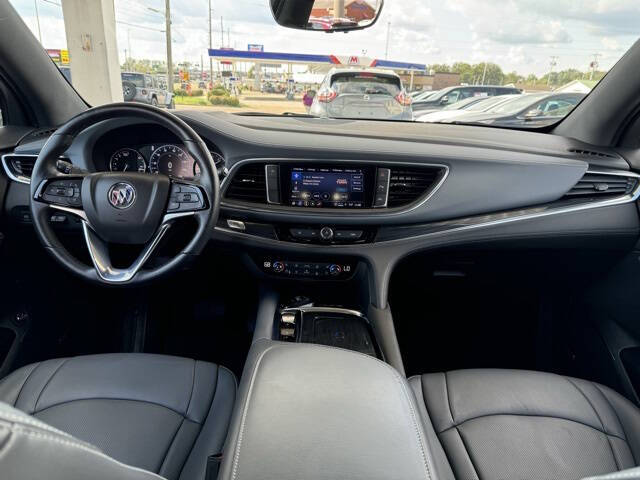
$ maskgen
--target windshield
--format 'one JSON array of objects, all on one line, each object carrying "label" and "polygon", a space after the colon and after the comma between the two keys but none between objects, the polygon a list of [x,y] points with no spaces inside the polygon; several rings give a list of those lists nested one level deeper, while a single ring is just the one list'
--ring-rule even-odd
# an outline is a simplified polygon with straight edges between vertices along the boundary
[{"label": "windshield", "polygon": [[[588,95],[637,38],[640,3],[636,0],[599,1],[461,0],[386,0],[379,19],[369,28],[343,33],[327,34],[335,1],[316,0],[312,25],[316,31],[289,29],[275,23],[268,0],[109,0],[105,12],[73,10],[72,3],[59,0],[9,0],[42,46],[83,98],[91,105],[120,101],[140,102],[171,109],[261,115],[298,115],[376,120],[416,121],[428,112],[456,110],[456,123],[480,114],[491,116],[538,108],[536,101],[552,93]],[[509,128],[537,128],[557,122],[583,98],[577,97],[539,109],[554,114],[535,122],[510,120]],[[356,12],[368,9],[370,0],[344,0],[344,24],[357,24]],[[514,92],[520,98],[497,100],[498,96]]]}]

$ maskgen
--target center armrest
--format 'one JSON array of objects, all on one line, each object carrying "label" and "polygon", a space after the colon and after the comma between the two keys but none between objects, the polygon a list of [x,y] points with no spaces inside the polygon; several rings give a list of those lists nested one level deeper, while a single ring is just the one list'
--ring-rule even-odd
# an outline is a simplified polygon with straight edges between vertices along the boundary
[{"label": "center armrest", "polygon": [[406,479],[437,479],[429,439],[425,435],[425,426],[414,397],[405,379],[392,367],[372,357],[350,351],[317,345],[283,343],[263,340],[253,344],[241,382],[238,403],[233,417],[219,478],[226,480],[276,479],[280,480],[351,479],[373,480]]}]

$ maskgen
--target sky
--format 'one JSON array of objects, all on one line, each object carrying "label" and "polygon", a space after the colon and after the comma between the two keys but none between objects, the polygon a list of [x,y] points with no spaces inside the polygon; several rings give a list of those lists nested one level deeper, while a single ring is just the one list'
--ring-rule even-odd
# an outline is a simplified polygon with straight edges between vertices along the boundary
[{"label": "sky", "polygon": [[[516,71],[524,76],[533,73],[540,76],[549,71],[552,56],[557,56],[555,71],[574,67],[585,72],[597,53],[600,70],[609,70],[640,36],[640,0],[386,0],[380,19],[371,28],[346,34],[340,33],[309,32],[284,28],[275,24],[269,8],[269,0],[212,0],[213,18],[213,47],[221,47],[220,16],[224,24],[224,46],[246,51],[248,44],[263,44],[265,51],[343,55],[362,55],[373,58],[385,58],[388,31],[388,59],[426,64],[462,62],[477,63],[487,61],[497,63],[506,72]],[[118,51],[123,62],[126,48],[134,59],[166,59],[164,16],[149,9],[164,10],[165,0],[115,0]],[[171,0],[174,63],[186,61],[200,63],[201,54],[206,58],[209,41],[208,24],[208,0]],[[38,5],[43,45],[47,48],[65,48],[64,22],[59,0],[10,0],[30,29],[38,36],[34,2]]]}]

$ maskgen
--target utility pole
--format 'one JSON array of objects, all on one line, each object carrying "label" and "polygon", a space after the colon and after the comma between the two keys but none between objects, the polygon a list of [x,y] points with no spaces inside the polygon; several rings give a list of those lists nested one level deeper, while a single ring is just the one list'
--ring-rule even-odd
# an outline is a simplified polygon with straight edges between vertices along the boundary
[{"label": "utility pole", "polygon": [[173,80],[173,72],[172,51],[171,28],[170,0],[165,0],[165,10],[166,32],[167,54],[167,88],[170,93],[173,93],[174,89]]},{"label": "utility pole", "polygon": [[485,81],[486,74],[487,68],[487,63],[485,60],[484,65],[482,78],[481,85],[484,85]]},{"label": "utility pole", "polygon": [[221,31],[221,48],[225,47],[224,46],[224,31],[223,22],[223,18],[222,15],[220,19]]},{"label": "utility pole", "polygon": [[593,80],[593,76],[599,65],[598,58],[602,55],[600,54],[597,53],[593,54],[593,58],[594,58],[590,65],[591,69],[590,78],[590,80]]},{"label": "utility pole", "polygon": [[37,22],[39,40],[42,46],[42,40],[40,23],[39,14],[38,4],[38,0],[34,0],[35,9]]},{"label": "utility pole", "polygon": [[550,70],[548,76],[547,86],[551,86],[551,79],[553,72],[554,68],[557,64],[558,56],[551,56],[550,59]]},{"label": "utility pole", "polygon": [[131,58],[132,56],[130,38],[130,29],[127,29],[127,33],[128,51],[129,55],[126,59],[127,61],[127,69],[130,70],[131,70]]},{"label": "utility pole", "polygon": [[[212,38],[212,13],[211,0],[209,0],[209,49],[213,49]],[[209,80],[213,86],[213,61],[211,56],[209,54]]]},{"label": "utility pole", "polygon": [[227,27],[227,47],[231,48],[230,37],[230,27]]},{"label": "utility pole", "polygon": [[386,47],[385,50],[385,60],[389,59],[388,58],[389,46],[389,42],[390,36],[389,38],[390,32],[390,28],[391,22],[388,22],[387,27]]}]

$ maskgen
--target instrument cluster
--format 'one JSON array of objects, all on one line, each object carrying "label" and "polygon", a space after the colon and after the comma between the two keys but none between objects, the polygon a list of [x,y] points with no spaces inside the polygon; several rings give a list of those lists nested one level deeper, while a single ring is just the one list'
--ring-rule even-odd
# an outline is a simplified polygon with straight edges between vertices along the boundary
[{"label": "instrument cluster", "polygon": [[[150,144],[140,146],[119,148],[110,155],[107,166],[110,171],[119,172],[147,172],[153,174],[161,173],[177,179],[190,180],[197,180],[200,175],[200,168],[188,152],[181,146],[173,144]],[[224,159],[221,154],[211,151],[215,165],[224,164]]]}]

